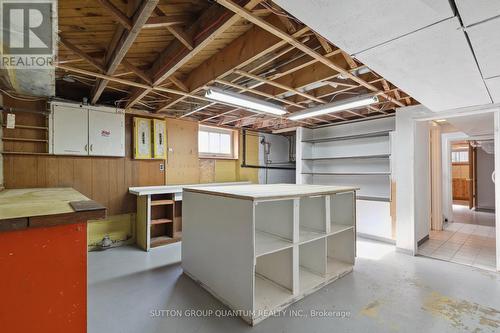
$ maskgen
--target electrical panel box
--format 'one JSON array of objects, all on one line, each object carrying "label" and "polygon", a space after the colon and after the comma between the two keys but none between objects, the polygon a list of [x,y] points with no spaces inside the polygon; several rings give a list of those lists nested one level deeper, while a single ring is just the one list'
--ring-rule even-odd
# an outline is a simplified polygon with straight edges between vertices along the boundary
[{"label": "electrical panel box", "polygon": [[134,159],[151,159],[152,155],[151,142],[151,119],[145,118],[135,117],[133,122],[134,126]]},{"label": "electrical panel box", "polygon": [[153,119],[153,158],[158,159],[167,159],[166,127],[166,122],[163,120]]}]

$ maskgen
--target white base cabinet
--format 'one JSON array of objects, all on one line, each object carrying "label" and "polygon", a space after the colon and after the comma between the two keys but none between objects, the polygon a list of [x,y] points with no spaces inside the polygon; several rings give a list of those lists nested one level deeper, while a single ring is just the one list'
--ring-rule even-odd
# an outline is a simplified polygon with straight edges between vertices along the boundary
[{"label": "white base cabinet", "polygon": [[272,185],[250,185],[197,188],[184,188],[183,199],[183,224],[182,265],[184,272],[226,305],[237,312],[246,322],[253,325],[298,300],[352,271],[355,261],[356,189],[351,187],[276,184]]}]

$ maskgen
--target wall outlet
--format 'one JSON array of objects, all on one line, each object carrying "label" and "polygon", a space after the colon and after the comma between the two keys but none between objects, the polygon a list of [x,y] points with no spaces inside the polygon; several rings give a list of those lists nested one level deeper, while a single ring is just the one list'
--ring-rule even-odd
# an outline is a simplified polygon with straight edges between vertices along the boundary
[{"label": "wall outlet", "polygon": [[164,171],[165,170],[165,166],[164,163],[160,163],[160,171]]}]

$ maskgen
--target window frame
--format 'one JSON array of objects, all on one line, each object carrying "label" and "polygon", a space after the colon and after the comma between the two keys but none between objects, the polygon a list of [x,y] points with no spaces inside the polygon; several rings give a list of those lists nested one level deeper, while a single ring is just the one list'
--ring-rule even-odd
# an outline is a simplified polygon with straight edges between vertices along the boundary
[{"label": "window frame", "polygon": [[[470,160],[469,151],[465,149],[459,149],[455,150],[452,150],[452,154],[451,158],[452,164],[456,165],[461,164],[469,164],[470,162]],[[464,153],[467,155],[467,160],[462,160],[461,158],[461,154]],[[454,156],[456,156],[459,158],[455,160],[454,157]]]},{"label": "window frame", "polygon": [[[198,130],[198,155],[200,159],[227,159],[234,160],[238,159],[238,145],[239,133],[237,130],[205,125],[199,125]],[[231,147],[230,145],[231,151],[229,154],[221,153],[216,153],[204,152],[200,151],[199,140],[200,132],[216,133],[223,134],[230,134]]]}]

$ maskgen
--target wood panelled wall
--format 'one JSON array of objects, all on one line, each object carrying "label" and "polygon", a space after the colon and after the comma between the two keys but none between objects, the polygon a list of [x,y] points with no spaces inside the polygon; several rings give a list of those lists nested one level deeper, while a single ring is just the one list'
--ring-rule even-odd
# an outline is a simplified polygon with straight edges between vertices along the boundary
[{"label": "wood panelled wall", "polygon": [[469,178],[469,171],[470,165],[467,163],[452,163],[452,184],[453,200],[469,200],[470,196],[470,184],[471,180]]},{"label": "wood panelled wall", "polygon": [[[167,119],[167,133],[168,159],[166,163],[166,172],[160,170],[160,164],[165,163],[165,160],[133,160],[132,135],[133,115],[126,114],[126,158],[106,157],[90,157],[43,155],[19,155],[3,154],[4,188],[50,187],[58,187],[65,186],[72,187],[88,197],[108,207],[108,216],[136,212],[136,198],[128,193],[128,187],[137,186],[215,182],[247,180],[258,183],[258,169],[241,169],[242,147],[240,143],[240,160],[210,160],[198,158],[198,126],[196,122],[174,119]],[[40,102],[31,103],[14,100],[4,96],[4,106],[39,111],[45,108],[45,104]],[[247,161],[258,165],[258,142],[251,135],[247,139]],[[30,117],[39,122],[40,116],[30,113],[22,113],[22,121],[30,124]],[[28,146],[20,146],[13,150],[19,151]]]},{"label": "wood panelled wall", "polygon": [[35,155],[4,155],[4,184],[6,188],[47,187],[57,187],[66,186],[74,188],[83,194],[107,207],[109,215],[135,212],[136,208],[135,196],[128,194],[128,187],[133,186],[165,185],[165,172],[160,170],[160,164],[165,162],[161,160],[132,160],[132,115],[126,115],[126,158],[59,156],[49,155],[45,156]]}]

